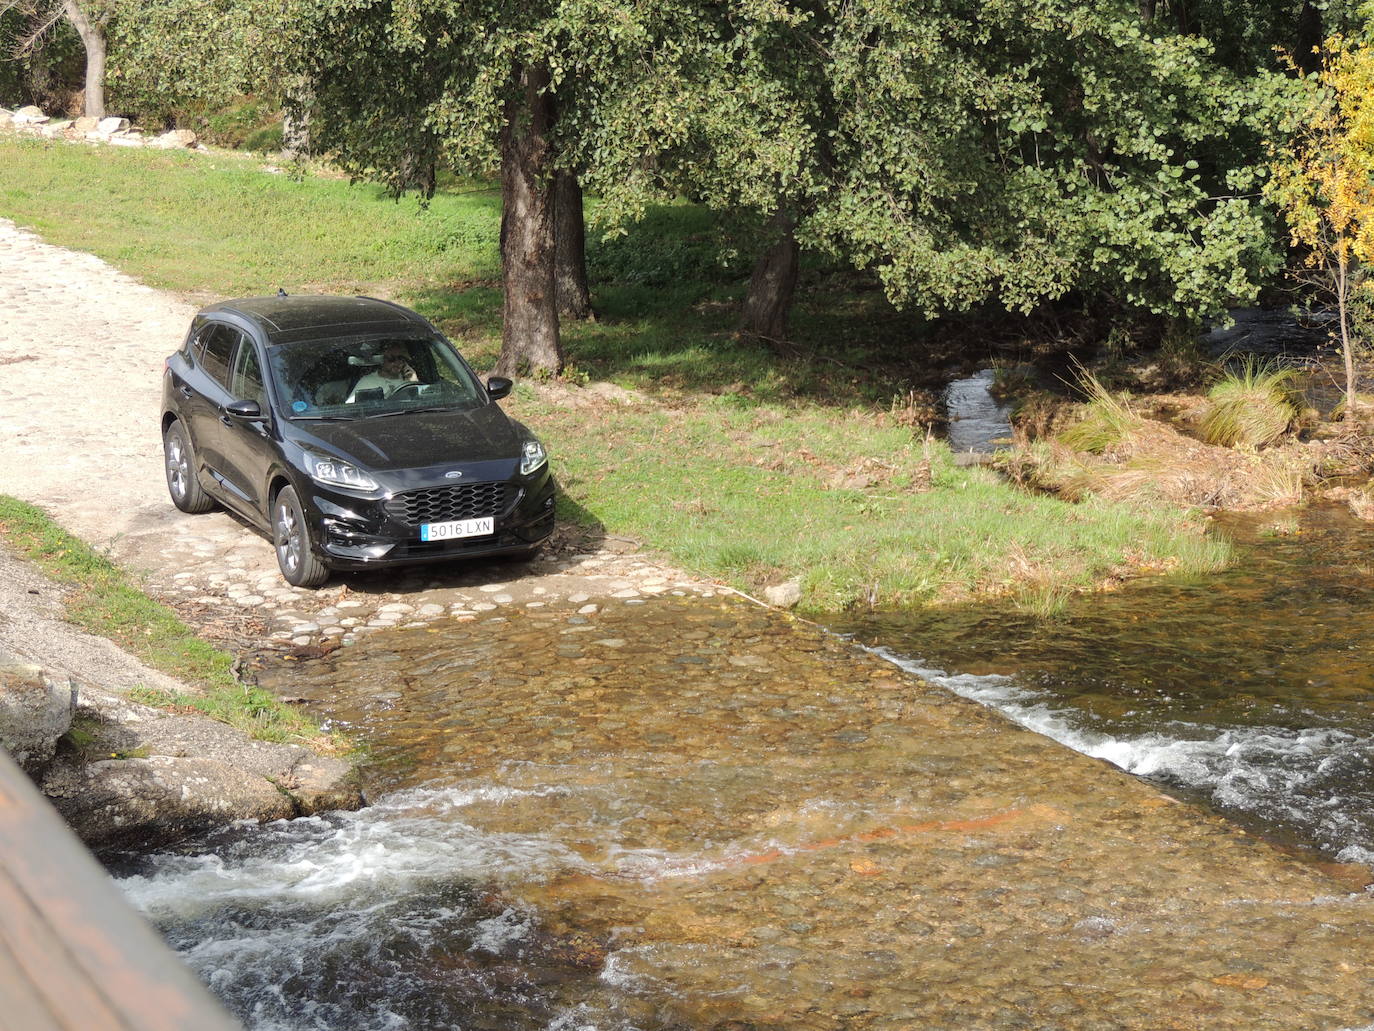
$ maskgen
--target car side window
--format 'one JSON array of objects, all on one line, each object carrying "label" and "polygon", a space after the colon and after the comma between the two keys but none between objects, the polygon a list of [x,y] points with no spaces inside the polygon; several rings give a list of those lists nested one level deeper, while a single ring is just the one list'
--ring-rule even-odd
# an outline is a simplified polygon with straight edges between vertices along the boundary
[{"label": "car side window", "polygon": [[219,384],[227,387],[229,380],[229,364],[241,335],[238,331],[224,324],[212,323],[202,331],[196,350],[196,360],[200,367]]},{"label": "car side window", "polygon": [[229,392],[237,400],[253,400],[258,402],[262,410],[266,412],[267,402],[261,369],[255,348],[250,340],[242,339],[234,358],[229,380]]}]

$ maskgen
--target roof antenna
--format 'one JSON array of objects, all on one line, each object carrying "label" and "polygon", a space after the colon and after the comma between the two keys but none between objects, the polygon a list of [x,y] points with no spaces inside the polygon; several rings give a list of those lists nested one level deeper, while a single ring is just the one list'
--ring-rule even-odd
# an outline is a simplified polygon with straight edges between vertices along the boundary
[{"label": "roof antenna", "polygon": [[283,298],[289,296],[283,288],[279,287],[277,292],[277,296]]}]

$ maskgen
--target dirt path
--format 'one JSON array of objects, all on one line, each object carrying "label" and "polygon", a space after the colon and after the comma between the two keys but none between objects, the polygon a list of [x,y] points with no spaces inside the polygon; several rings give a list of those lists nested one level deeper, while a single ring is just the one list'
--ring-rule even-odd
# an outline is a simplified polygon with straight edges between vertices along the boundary
[{"label": "dirt path", "polygon": [[38,505],[79,536],[146,576],[154,590],[175,603],[192,622],[231,638],[249,640],[264,634],[309,645],[324,637],[346,639],[366,630],[454,615],[466,619],[502,606],[541,607],[558,602],[597,607],[604,598],[626,599],[675,592],[711,595],[713,588],[634,555],[632,544],[614,540],[595,542],[566,537],[532,563],[481,563],[336,577],[322,591],[293,590],[280,579],[269,542],[223,511],[191,517],[172,508],[164,484],[158,423],[163,359],[180,345],[195,309],[171,294],[148,288],[92,256],[54,247],[0,218],[0,441],[0,491]]}]

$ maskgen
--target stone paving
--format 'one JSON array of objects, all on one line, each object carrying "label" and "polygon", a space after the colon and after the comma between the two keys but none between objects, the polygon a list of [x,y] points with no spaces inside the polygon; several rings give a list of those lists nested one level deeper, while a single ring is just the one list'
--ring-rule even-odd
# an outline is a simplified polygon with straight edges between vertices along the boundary
[{"label": "stone paving", "polygon": [[195,517],[176,511],[166,494],[159,431],[162,361],[179,346],[196,308],[169,294],[146,287],[94,257],[55,247],[0,218],[0,441],[0,491],[36,504],[84,539],[146,576],[153,591],[176,606],[193,623],[241,641],[264,635],[297,646],[350,642],[368,630],[421,623],[441,617],[472,618],[506,605],[539,609],[562,602],[591,612],[607,598],[628,599],[665,594],[715,595],[717,588],[637,555],[631,541],[587,539],[564,531],[547,551],[530,562],[490,562],[338,576],[318,592],[292,588],[279,577],[271,543],[223,510]]}]

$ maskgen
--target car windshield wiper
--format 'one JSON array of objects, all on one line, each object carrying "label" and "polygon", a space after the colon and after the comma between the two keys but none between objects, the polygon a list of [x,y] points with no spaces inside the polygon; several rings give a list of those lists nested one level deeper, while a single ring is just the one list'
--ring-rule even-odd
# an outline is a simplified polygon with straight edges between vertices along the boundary
[{"label": "car windshield wiper", "polygon": [[363,418],[381,418],[402,415],[422,413],[428,413],[454,410],[462,406],[457,403],[406,408],[389,411],[374,413],[363,416]]},{"label": "car windshield wiper", "polygon": [[294,421],[354,421],[359,417],[350,415],[314,415],[296,414],[289,417]]}]

